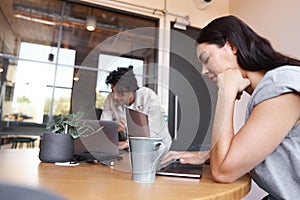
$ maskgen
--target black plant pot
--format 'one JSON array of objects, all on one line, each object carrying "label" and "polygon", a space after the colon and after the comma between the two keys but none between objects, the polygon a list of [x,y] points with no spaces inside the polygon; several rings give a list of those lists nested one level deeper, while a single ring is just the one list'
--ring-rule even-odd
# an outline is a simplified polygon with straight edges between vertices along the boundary
[{"label": "black plant pot", "polygon": [[67,162],[72,160],[74,156],[74,140],[72,136],[68,134],[60,134],[48,133],[44,133],[41,141],[40,146],[39,159],[43,162]]}]

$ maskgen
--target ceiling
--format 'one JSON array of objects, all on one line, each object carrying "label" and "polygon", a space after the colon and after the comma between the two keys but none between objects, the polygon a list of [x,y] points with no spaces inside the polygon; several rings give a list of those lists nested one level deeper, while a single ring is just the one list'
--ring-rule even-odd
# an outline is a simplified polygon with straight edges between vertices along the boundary
[{"label": "ceiling", "polygon": [[[20,42],[23,41],[47,45],[56,46],[61,38],[61,47],[75,49],[78,56],[78,62],[82,62],[82,59],[93,49],[101,43],[101,51],[117,54],[121,54],[127,52],[133,57],[137,57],[141,58],[150,53],[148,48],[128,52],[128,49],[135,49],[142,46],[155,47],[156,43],[156,31],[133,31],[132,29],[144,27],[155,27],[159,24],[156,19],[147,19],[132,13],[130,14],[102,7],[96,7],[90,4],[83,4],[76,1],[48,0],[2,0],[0,6],[0,22],[1,52],[3,52],[17,56]],[[97,26],[93,32],[86,30],[86,17],[93,14],[97,19]],[[59,38],[60,31],[63,34]],[[62,12],[64,16],[62,21]]]}]

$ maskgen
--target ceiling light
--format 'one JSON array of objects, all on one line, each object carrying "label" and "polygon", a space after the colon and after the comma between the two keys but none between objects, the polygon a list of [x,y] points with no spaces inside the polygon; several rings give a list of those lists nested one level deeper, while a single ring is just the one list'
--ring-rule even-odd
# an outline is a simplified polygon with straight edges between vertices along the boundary
[{"label": "ceiling light", "polygon": [[79,76],[76,76],[72,79],[75,81],[79,81]]},{"label": "ceiling light", "polygon": [[74,69],[74,73],[73,80],[75,81],[79,81],[80,77],[79,79],[79,69]]},{"label": "ceiling light", "polygon": [[86,18],[86,29],[90,31],[94,31],[96,26],[96,16],[92,15],[88,15]]},{"label": "ceiling light", "polygon": [[52,53],[51,52],[48,56],[48,61],[51,61],[51,63],[54,59],[54,54]]}]

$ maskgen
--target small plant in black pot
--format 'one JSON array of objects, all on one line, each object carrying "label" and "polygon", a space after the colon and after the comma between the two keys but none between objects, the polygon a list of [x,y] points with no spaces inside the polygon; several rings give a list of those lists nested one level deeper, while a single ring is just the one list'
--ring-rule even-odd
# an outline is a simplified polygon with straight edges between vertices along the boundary
[{"label": "small plant in black pot", "polygon": [[40,147],[39,158],[42,162],[67,162],[72,160],[74,156],[74,138],[81,136],[78,130],[84,126],[84,122],[81,119],[84,113],[80,111],[75,114],[64,114],[66,115],[61,114],[52,118],[48,123],[46,127],[51,132],[44,133],[41,141]]}]

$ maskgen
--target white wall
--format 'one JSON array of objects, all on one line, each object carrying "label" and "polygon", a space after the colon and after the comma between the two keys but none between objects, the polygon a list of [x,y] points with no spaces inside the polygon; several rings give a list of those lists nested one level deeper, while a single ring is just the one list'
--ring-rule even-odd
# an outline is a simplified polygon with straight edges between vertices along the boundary
[{"label": "white wall", "polygon": [[279,51],[288,55],[291,55],[295,57],[300,58],[300,20],[300,14],[299,10],[300,6],[300,1],[298,0],[281,1],[277,0],[256,0],[246,1],[234,0],[230,0],[230,13],[239,17],[251,26],[256,32],[270,40],[274,48]]},{"label": "white wall", "polygon": [[[188,15],[190,17],[192,26],[201,27],[205,25],[211,20],[219,16],[225,15],[229,13],[229,0],[213,0],[206,8],[201,10],[197,8],[195,2],[197,1],[201,2],[203,0],[150,0],[122,0],[124,1],[116,0],[80,0],[84,1],[116,8],[123,10],[131,11],[137,13],[155,17],[160,17],[156,14],[161,13],[158,11],[153,16],[153,10],[144,9],[143,7],[151,8],[159,10],[165,9],[170,15],[167,14],[167,20],[170,21],[175,20],[175,16],[171,15],[174,14],[181,16],[184,16]],[[123,1],[125,3],[119,3]]]},{"label": "white wall", "polygon": [[203,9],[199,9],[196,7],[197,3],[195,3],[196,1],[200,2],[203,0],[168,0],[167,3],[167,9],[169,12],[179,14],[185,16],[185,15],[189,15],[191,23],[191,25],[196,27],[200,27],[200,28],[204,26],[213,19],[220,16],[227,15],[229,12],[229,1],[227,0],[212,0],[212,2],[207,6]]}]

